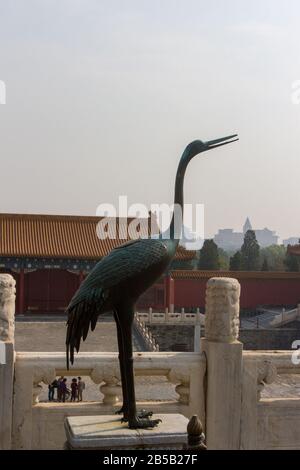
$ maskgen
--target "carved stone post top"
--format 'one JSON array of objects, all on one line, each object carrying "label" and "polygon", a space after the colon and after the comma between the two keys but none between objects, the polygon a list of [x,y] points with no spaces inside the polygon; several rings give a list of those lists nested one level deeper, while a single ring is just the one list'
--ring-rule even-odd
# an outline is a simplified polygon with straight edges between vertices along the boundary
[{"label": "carved stone post top", "polygon": [[206,297],[205,333],[206,340],[227,343],[229,343],[237,340],[239,332],[239,310],[240,284],[236,279],[219,277],[221,278],[212,278],[207,282]]},{"label": "carved stone post top", "polygon": [[7,291],[5,290],[11,291],[11,295],[15,293],[15,287],[16,283],[13,277],[9,274],[1,273],[0,276],[0,293],[2,293],[2,291]]},{"label": "carved stone post top", "polygon": [[233,289],[238,290],[240,289],[240,285],[237,279],[233,278],[225,277],[214,277],[209,279],[207,283],[207,287],[211,287],[229,289]]},{"label": "carved stone post top", "polygon": [[15,281],[13,277],[8,274],[0,274],[0,341],[14,341],[14,326],[15,304]]}]

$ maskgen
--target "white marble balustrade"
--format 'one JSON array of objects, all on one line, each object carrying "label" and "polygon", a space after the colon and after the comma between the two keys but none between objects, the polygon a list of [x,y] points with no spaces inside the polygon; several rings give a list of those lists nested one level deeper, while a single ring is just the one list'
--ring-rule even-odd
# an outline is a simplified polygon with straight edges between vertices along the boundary
[{"label": "white marble balustrade", "polygon": [[[61,415],[84,414],[89,414],[88,406],[95,414],[95,403],[84,403],[80,410],[80,404],[75,407],[68,403],[39,403],[39,396],[42,391],[42,383],[49,384],[58,376],[89,376],[94,383],[98,384],[101,392],[104,396],[103,400],[97,403],[98,414],[110,413],[119,407],[122,394],[118,358],[118,353],[82,353],[76,357],[75,365],[67,372],[65,355],[61,353],[40,353],[20,352],[16,354],[15,371],[15,395],[13,413],[13,448],[26,449],[35,448],[33,436],[36,434],[35,427],[46,421],[41,414],[47,413],[47,427],[51,426],[51,421],[53,417],[52,428],[58,429],[56,414],[60,411]],[[155,403],[151,402],[151,409],[156,412],[162,411],[167,412],[177,411],[188,417],[197,413],[204,421],[204,378],[206,367],[205,357],[200,353],[135,353],[134,362],[135,376],[161,376],[176,385],[175,389],[178,394],[178,401],[169,403],[163,402]],[[51,407],[55,413],[50,414]]]}]

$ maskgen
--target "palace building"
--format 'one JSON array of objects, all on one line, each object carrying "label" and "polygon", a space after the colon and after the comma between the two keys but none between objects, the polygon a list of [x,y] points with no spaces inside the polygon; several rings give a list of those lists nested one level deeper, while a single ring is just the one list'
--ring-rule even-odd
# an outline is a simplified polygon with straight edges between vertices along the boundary
[{"label": "palace building", "polygon": [[[133,219],[112,219],[116,227],[116,238],[99,239],[97,235],[97,226],[102,217],[70,216],[8,214],[0,214],[0,272],[10,272],[17,281],[17,292],[16,313],[30,313],[63,312],[82,281],[100,259],[105,256],[114,248],[129,240],[127,227]],[[142,309],[151,307],[161,309],[170,302],[165,298],[171,278],[167,276],[146,292],[140,299],[138,307]],[[195,252],[187,251],[180,246],[175,257],[177,262],[185,262],[195,257]],[[147,237],[150,232],[152,218],[147,219],[140,219],[140,237]]]}]

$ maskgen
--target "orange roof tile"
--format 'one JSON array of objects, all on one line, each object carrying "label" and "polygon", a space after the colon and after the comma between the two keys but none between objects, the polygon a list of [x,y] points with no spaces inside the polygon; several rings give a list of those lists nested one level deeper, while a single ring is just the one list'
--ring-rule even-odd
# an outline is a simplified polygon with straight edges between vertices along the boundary
[{"label": "orange roof tile", "polygon": [[[87,259],[98,259],[106,255],[114,248],[122,244],[130,239],[127,233],[127,227],[125,219],[116,218],[117,238],[111,238],[101,239],[96,235],[97,225],[103,217],[77,216],[43,215],[21,214],[0,214],[0,256],[5,257],[11,257],[64,258]],[[195,252],[190,252],[179,246],[176,258],[182,260],[191,259],[195,256]],[[148,225],[149,219],[141,219],[140,228],[141,236],[146,237],[148,234]],[[111,219],[113,223],[116,219]],[[128,223],[133,219],[128,219]]]},{"label": "orange roof tile", "polygon": [[176,254],[176,260],[184,260],[186,261],[195,259],[196,255],[196,251],[191,250],[187,250],[183,247],[182,246],[178,246]]}]

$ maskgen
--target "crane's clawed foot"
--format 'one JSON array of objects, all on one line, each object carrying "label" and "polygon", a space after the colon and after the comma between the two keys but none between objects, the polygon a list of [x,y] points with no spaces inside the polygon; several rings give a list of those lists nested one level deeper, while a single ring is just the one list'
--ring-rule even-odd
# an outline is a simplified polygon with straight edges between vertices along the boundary
[{"label": "crane's clawed foot", "polygon": [[140,429],[153,428],[157,426],[158,424],[162,422],[161,419],[154,419],[152,420],[148,418],[141,418],[137,415],[133,420],[129,419],[129,428],[132,429]]},{"label": "crane's clawed foot", "polygon": [[148,418],[152,416],[153,414],[153,412],[152,411],[148,411],[144,409],[143,409],[139,411],[138,410],[137,414],[139,418]]},{"label": "crane's clawed foot", "polygon": [[[148,411],[144,409],[143,409],[137,412],[138,419],[139,418],[148,418],[152,416],[153,414],[153,412],[152,411]],[[123,417],[121,420],[122,424],[124,422],[128,422],[128,415],[127,411],[124,410],[124,408],[123,406],[120,410],[116,411],[115,415],[116,414],[122,414],[122,412],[124,416]]]}]

